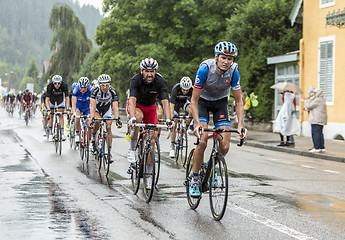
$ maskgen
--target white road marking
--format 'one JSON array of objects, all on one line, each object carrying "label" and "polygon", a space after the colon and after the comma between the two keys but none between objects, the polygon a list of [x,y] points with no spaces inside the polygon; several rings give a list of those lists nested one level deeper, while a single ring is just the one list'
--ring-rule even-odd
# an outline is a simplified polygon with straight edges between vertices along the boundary
[{"label": "white road marking", "polygon": [[323,170],[323,171],[331,173],[340,173],[336,171],[329,170],[325,169],[327,170]]},{"label": "white road marking", "polygon": [[235,212],[254,220],[255,221],[265,225],[278,231],[288,235],[296,239],[301,240],[313,240],[316,239],[312,237],[293,229],[281,224],[274,221],[263,216],[262,216],[240,207],[232,205],[228,206],[229,208]]},{"label": "white road marking", "polygon": [[314,169],[314,167],[307,165],[300,165],[300,166],[305,168]]}]

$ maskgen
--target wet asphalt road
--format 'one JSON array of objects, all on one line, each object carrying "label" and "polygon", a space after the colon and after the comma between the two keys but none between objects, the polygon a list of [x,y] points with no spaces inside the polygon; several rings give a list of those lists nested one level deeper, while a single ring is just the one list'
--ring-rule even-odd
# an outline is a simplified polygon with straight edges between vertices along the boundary
[{"label": "wet asphalt road", "polygon": [[221,222],[214,222],[210,211],[208,195],[203,195],[201,203],[196,211],[189,209],[185,195],[184,180],[184,170],[167,157],[169,149],[169,143],[164,132],[161,138],[163,160],[161,178],[153,199],[148,205],[145,201],[141,191],[136,196],[131,193],[130,177],[126,173],[128,166],[125,156],[129,145],[124,139],[125,129],[115,130],[113,154],[116,159],[112,165],[110,177],[107,179],[96,170],[95,162],[91,161],[88,166],[83,165],[79,158],[78,152],[70,149],[67,141],[64,143],[61,156],[56,154],[52,143],[47,142],[42,136],[40,117],[33,119],[28,126],[16,117],[9,119],[1,108],[0,116],[0,239],[194,239],[334,239],[345,239],[345,167],[343,163],[332,162],[254,148],[231,146],[231,154],[226,157],[230,173],[230,194],[226,213]]}]

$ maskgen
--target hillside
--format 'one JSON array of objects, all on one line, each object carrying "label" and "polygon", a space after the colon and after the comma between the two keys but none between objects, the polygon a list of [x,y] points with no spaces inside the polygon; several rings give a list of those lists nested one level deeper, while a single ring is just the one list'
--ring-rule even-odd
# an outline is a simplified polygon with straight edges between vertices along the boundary
[{"label": "hillside", "polygon": [[76,14],[85,26],[89,38],[92,39],[96,30],[97,26],[101,21],[102,17],[99,11],[95,8],[91,6],[83,6],[82,8],[71,0],[10,0],[0,0],[0,62],[5,62],[10,65],[22,65],[27,62],[28,59],[34,57],[38,66],[41,66],[44,60],[48,60],[50,56],[50,49],[49,45],[52,37],[48,24],[51,10],[55,3],[66,4],[71,7]]}]

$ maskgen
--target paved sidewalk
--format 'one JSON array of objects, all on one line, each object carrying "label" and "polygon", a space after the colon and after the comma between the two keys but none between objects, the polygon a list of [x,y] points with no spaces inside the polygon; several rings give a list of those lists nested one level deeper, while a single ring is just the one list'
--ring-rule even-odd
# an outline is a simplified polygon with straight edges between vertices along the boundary
[{"label": "paved sidewalk", "polygon": [[[313,146],[311,137],[294,136],[295,141],[295,145],[289,146],[280,147],[276,146],[280,143],[280,137],[278,133],[267,132],[251,131],[249,129],[249,133],[246,141],[246,145],[256,147],[277,151],[285,152],[305,156],[329,160],[341,162],[345,162],[345,141],[331,140],[325,140],[325,146],[326,152],[322,153],[310,153],[309,151]],[[239,141],[234,139],[234,143]]]}]

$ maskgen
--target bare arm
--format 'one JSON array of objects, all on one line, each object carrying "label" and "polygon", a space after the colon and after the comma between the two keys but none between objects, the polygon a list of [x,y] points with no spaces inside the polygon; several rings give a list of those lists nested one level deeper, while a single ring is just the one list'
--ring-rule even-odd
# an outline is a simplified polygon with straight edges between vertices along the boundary
[{"label": "bare arm", "polygon": [[[238,120],[238,127],[237,131],[240,133],[242,128],[245,128],[244,121],[244,110],[243,103],[241,95],[242,90],[241,92],[240,88],[239,90],[233,90],[234,100],[235,98],[235,104],[236,112]],[[245,136],[247,135],[247,131],[246,130]]]},{"label": "bare arm", "polygon": [[167,99],[163,99],[162,102],[164,114],[166,118],[167,119],[171,119],[171,113],[169,105],[169,100]]},{"label": "bare arm", "polygon": [[95,116],[96,106],[96,100],[92,98],[90,100],[90,117],[92,120]]},{"label": "bare arm", "polygon": [[191,100],[191,109],[193,118],[195,122],[195,124],[199,124],[200,123],[199,118],[198,101],[201,95],[202,91],[202,89],[194,89],[193,92]]},{"label": "bare arm", "polygon": [[131,97],[133,96],[129,97],[129,109],[130,119],[134,117],[135,117],[136,100],[136,97]]},{"label": "bare arm", "polygon": [[119,114],[118,101],[113,101],[112,103],[112,107],[114,118],[118,118],[117,119],[119,118]]},{"label": "bare arm", "polygon": [[75,113],[76,112],[76,108],[77,98],[73,97],[72,98],[72,113]]}]

